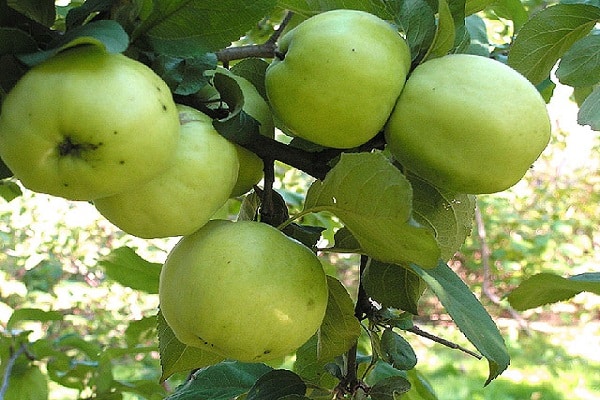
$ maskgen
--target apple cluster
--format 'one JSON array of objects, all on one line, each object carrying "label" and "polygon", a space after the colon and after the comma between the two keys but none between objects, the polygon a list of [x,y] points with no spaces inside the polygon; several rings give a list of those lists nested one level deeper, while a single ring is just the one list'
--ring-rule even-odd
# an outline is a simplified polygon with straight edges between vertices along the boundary
[{"label": "apple cluster", "polygon": [[[164,318],[182,343],[202,349],[218,357],[250,361],[262,361],[282,357],[292,352],[314,335],[324,318],[328,297],[327,281],[319,258],[308,248],[267,224],[250,221],[235,222],[211,219],[229,198],[246,193],[262,178],[263,162],[257,155],[227,140],[216,131],[211,117],[191,107],[175,103],[167,84],[148,67],[121,54],[112,54],[97,46],[87,45],[65,50],[28,71],[9,93],[2,105],[0,117],[0,156],[23,185],[31,190],[65,198],[92,202],[101,214],[125,232],[143,238],[183,236],[170,253],[162,269],[159,285],[160,308]],[[274,124],[269,106],[251,83],[223,68],[214,71],[236,80],[244,97],[244,111],[260,122],[261,134],[274,137]]]},{"label": "apple cluster", "polygon": [[449,191],[472,194],[493,193],[507,189],[519,181],[548,144],[550,136],[550,123],[544,100],[533,85],[515,70],[496,60],[476,55],[457,54],[427,59],[411,71],[411,53],[406,41],[392,25],[369,13],[352,10],[335,10],[319,14],[300,23],[281,38],[277,57],[267,69],[266,78],[267,94],[279,127],[286,133],[326,147],[349,149],[362,145],[383,131],[388,151],[405,172],[418,175],[435,186]]},{"label": "apple cluster", "polygon": [[[3,102],[0,118],[0,156],[23,185],[31,190],[74,200],[91,201],[102,215],[125,232],[143,238],[152,238],[188,235],[200,228],[231,198],[247,192],[262,178],[263,161],[253,153],[225,139],[214,129],[211,118],[196,109],[175,103],[167,84],[148,67],[121,54],[110,54],[99,46],[87,45],[65,50],[30,70],[21,78]],[[223,68],[216,72],[233,76],[245,96],[244,110],[261,123],[261,133],[273,137],[274,129],[269,106],[251,83]]]}]

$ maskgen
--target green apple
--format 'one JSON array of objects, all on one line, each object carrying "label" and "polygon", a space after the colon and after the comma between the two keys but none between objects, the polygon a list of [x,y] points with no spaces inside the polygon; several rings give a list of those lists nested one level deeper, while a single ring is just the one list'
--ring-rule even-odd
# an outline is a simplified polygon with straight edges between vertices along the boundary
[{"label": "green apple", "polygon": [[407,43],[389,23],[373,15],[362,11],[342,9],[321,13],[302,22],[283,36],[278,45],[279,54],[267,68],[265,82],[268,97],[275,116],[293,135],[323,146],[337,148],[352,148],[365,143],[382,130],[404,85],[406,76],[410,69],[411,57]]},{"label": "green apple", "polygon": [[182,239],[169,254],[160,274],[159,295],[161,312],[178,339],[184,344],[209,350],[226,358],[247,362],[256,362],[279,358],[291,353],[307,341],[320,327],[327,306],[328,292],[325,273],[317,256],[308,248],[267,224],[250,221],[233,222],[224,220],[212,220],[196,232]]},{"label": "green apple", "polygon": [[436,186],[457,192],[475,194],[499,192],[512,186],[520,180],[547,145],[550,139],[551,125],[544,100],[533,85],[519,73],[501,62],[475,55],[455,54],[427,61],[415,68],[409,78],[385,129],[385,134],[390,152],[402,165]]},{"label": "green apple", "polygon": [[[259,131],[263,136],[274,138],[274,123],[270,108],[267,102],[260,94],[254,85],[246,79],[233,73],[226,68],[218,67],[215,72],[234,78],[241,90],[244,98],[243,111],[259,122],[260,126]],[[262,178],[264,165],[262,159],[250,150],[236,144],[240,165],[238,180],[231,194],[231,197],[236,197],[244,194],[251,190]]]},{"label": "green apple", "polygon": [[210,117],[190,107],[177,105],[181,122],[179,143],[170,165],[165,171],[150,181],[124,192],[95,200],[94,204],[100,213],[115,225],[127,233],[143,238],[171,237],[191,234],[205,224],[226,202],[237,179],[239,164],[235,146],[218,133],[214,128]]},{"label": "green apple", "polygon": [[179,137],[178,113],[169,88],[152,70],[139,62],[120,54],[112,54],[97,46],[87,45],[68,49],[33,68],[24,75],[5,98],[0,116],[0,156],[24,186],[32,190],[75,200],[90,200],[115,194],[149,180],[164,170],[174,155]]}]

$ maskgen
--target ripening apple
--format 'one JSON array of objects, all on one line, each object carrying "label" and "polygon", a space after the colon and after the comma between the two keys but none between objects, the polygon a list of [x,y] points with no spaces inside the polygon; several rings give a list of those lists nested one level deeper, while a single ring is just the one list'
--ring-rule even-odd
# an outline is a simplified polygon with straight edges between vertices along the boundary
[{"label": "ripening apple", "polygon": [[[273,119],[269,105],[250,81],[224,68],[220,67],[216,69],[216,73],[223,74],[232,78],[236,81],[242,92],[244,100],[242,110],[259,122],[259,133],[270,138],[274,138],[274,124]],[[251,151],[241,146],[236,144],[240,165],[238,177],[236,184],[231,193],[231,197],[236,197],[244,194],[251,190],[262,178],[264,165],[262,159]]]},{"label": "ripening apple", "polygon": [[171,237],[191,234],[206,223],[226,202],[236,182],[239,166],[237,152],[234,145],[218,133],[214,128],[210,117],[200,111],[184,105],[177,105],[180,122],[180,140],[174,156],[165,171],[150,181],[118,194],[94,200],[94,205],[102,215],[122,230],[137,237],[146,238]]},{"label": "ripening apple", "polygon": [[137,61],[120,54],[109,53],[99,46],[85,45],[65,50],[28,71],[17,83],[4,100],[0,117],[0,156],[16,177],[29,189],[74,200],[90,200],[115,194],[149,180],[164,170],[174,155],[179,137],[179,122],[177,110],[170,91],[164,81],[149,68]]},{"label": "ripening apple", "polygon": [[337,148],[352,148],[365,143],[382,130],[402,89],[410,67],[411,57],[407,42],[390,24],[374,15],[356,10],[341,9],[321,13],[302,22],[283,36],[278,45],[278,55],[268,67],[265,78],[267,94],[275,116],[284,125],[284,129],[301,138],[323,146]]},{"label": "ripening apple", "polygon": [[182,343],[214,352],[226,358],[247,362],[260,362],[278,358],[290,354],[307,341],[319,328],[327,308],[328,291],[325,273],[317,256],[308,248],[267,224],[249,221],[212,220],[194,234],[185,237],[172,249],[161,271],[159,289],[160,308],[165,320]]},{"label": "ripening apple", "polygon": [[509,188],[519,181],[548,144],[551,132],[551,126],[545,102],[535,87],[523,76],[505,64],[486,57],[463,54],[454,54],[426,61],[414,69],[409,78],[385,129],[385,136],[391,153],[404,167],[439,187],[461,193],[477,194],[498,192]]}]

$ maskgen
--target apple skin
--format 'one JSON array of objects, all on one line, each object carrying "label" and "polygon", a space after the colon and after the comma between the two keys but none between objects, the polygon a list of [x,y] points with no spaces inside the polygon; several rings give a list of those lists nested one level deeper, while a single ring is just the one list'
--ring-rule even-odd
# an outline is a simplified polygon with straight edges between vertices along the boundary
[{"label": "apple skin", "polygon": [[171,237],[191,234],[205,224],[226,202],[237,179],[239,165],[236,147],[216,131],[212,124],[212,119],[203,113],[188,106],[177,105],[181,123],[179,144],[169,167],[151,181],[115,195],[95,200],[94,205],[103,216],[125,232],[141,238]]},{"label": "apple skin", "polygon": [[120,54],[111,54],[97,46],[87,45],[68,49],[33,68],[23,76],[5,98],[0,116],[0,156],[23,185],[31,190],[75,200],[90,200],[114,194],[149,180],[164,170],[173,156],[179,137],[179,123],[177,110],[170,91],[165,82],[149,68],[139,62]]},{"label": "apple skin", "polygon": [[[260,123],[259,130],[260,134],[270,138],[274,138],[274,124],[273,119],[269,105],[250,81],[240,76],[233,73],[225,68],[218,67],[215,72],[224,74],[234,79],[238,84],[242,92],[244,99],[244,103],[242,109],[249,115]],[[236,144],[240,166],[238,180],[231,194],[231,197],[241,196],[249,191],[262,179],[264,166],[262,159],[251,151],[241,146]]]},{"label": "apple skin", "polygon": [[545,102],[534,86],[519,73],[501,62],[475,55],[455,54],[427,61],[415,68],[409,78],[385,129],[385,135],[390,152],[403,166],[436,186],[456,192],[472,194],[494,193],[508,189],[519,181],[548,144],[551,132],[551,126]]},{"label": "apple skin", "polygon": [[184,237],[171,251],[161,271],[159,289],[160,309],[166,321],[182,343],[214,352],[224,357],[245,362],[260,362],[275,359],[290,354],[307,341],[319,328],[327,308],[328,291],[325,273],[317,256],[308,248],[267,224],[250,221],[212,220],[192,235]]},{"label": "apple skin", "polygon": [[343,9],[324,12],[302,22],[283,36],[277,46],[284,59],[275,58],[266,70],[265,83],[268,97],[276,119],[284,125],[284,129],[299,137],[322,146],[337,148],[351,148],[359,146],[374,137],[384,126],[402,89],[410,68],[411,56],[407,43],[390,24],[371,14],[360,11]]}]

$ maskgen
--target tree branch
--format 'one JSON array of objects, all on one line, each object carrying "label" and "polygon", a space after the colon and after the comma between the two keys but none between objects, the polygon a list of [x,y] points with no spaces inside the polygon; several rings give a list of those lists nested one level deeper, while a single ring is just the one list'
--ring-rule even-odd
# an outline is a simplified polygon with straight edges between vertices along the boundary
[{"label": "tree branch", "polygon": [[460,350],[478,359],[482,359],[482,356],[479,354],[463,347],[455,343],[439,337],[428,332],[424,331],[415,325],[412,327],[406,330],[418,335],[450,348]]},{"label": "tree branch", "polygon": [[252,57],[265,58],[273,58],[276,53],[277,47],[276,43],[279,38],[292,17],[293,13],[288,11],[279,26],[264,44],[252,45],[233,47],[229,47],[216,52],[217,59],[221,62],[226,65],[231,61]]},{"label": "tree branch", "polygon": [[18,349],[11,354],[11,356],[6,364],[1,386],[0,389],[0,399],[4,399],[7,391],[11,374],[17,359],[22,354],[26,351],[25,344],[21,344]]}]

